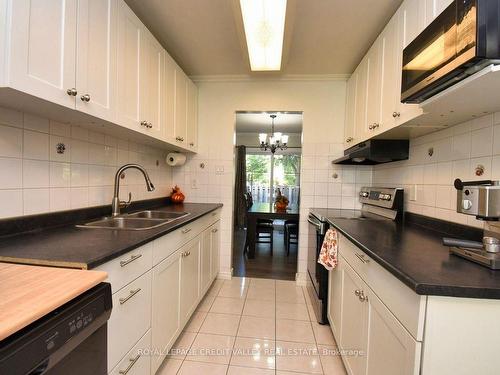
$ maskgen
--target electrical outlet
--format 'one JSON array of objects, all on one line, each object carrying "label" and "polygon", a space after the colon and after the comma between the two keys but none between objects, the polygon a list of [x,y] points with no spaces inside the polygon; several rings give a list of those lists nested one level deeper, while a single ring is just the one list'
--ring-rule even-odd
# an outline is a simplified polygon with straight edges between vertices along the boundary
[{"label": "electrical outlet", "polygon": [[417,201],[417,185],[411,185],[408,192],[408,197],[409,201]]},{"label": "electrical outlet", "polygon": [[198,189],[198,182],[196,178],[192,178],[191,181],[191,188],[194,189]]},{"label": "electrical outlet", "polygon": [[216,175],[222,175],[224,172],[224,166],[216,166]]}]

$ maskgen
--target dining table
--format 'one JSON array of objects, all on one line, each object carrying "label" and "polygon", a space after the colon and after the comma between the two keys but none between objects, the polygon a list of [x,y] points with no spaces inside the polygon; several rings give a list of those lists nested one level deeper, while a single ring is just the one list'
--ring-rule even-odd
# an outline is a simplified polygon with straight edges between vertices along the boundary
[{"label": "dining table", "polygon": [[299,221],[299,205],[289,205],[286,210],[277,210],[272,203],[254,203],[247,211],[246,215],[247,217],[247,224],[248,252],[247,254],[249,259],[255,259],[256,233],[257,222],[259,219],[282,220],[294,220]]}]

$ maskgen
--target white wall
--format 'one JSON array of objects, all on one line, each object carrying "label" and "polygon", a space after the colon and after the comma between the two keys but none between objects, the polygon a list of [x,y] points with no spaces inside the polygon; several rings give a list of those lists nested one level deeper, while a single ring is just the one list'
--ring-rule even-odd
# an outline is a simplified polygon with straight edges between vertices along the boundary
[{"label": "white wall", "polygon": [[[456,192],[453,186],[454,179],[471,180],[500,179],[500,113],[484,116],[410,141],[410,158],[406,161],[387,164],[374,167],[373,176],[373,182],[378,185],[401,186],[405,187],[405,206],[407,211],[445,220],[475,226],[482,228],[484,223],[472,216],[456,213]],[[478,165],[482,165],[485,169],[484,175],[478,177],[474,172]],[[416,201],[409,200],[409,190],[416,187],[417,192]],[[430,157],[428,151],[431,147],[434,152]]]},{"label": "white wall", "polygon": [[[302,194],[301,211],[301,232],[299,250],[298,278],[304,280],[306,269],[307,226],[306,221],[308,209],[315,205],[323,207],[355,207],[356,177],[359,184],[369,184],[371,180],[371,170],[367,169],[358,172],[353,168],[333,168],[331,164],[332,159],[342,154],[342,144],[344,129],[345,95],[346,84],[344,80],[334,81],[257,81],[209,82],[198,82],[199,92],[199,154],[189,160],[185,166],[173,170],[173,180],[184,187],[188,201],[203,202],[222,202],[224,206],[222,214],[221,257],[221,273],[228,275],[231,270],[233,196],[234,174],[233,167],[234,163],[235,111],[303,111],[303,153],[301,190]],[[332,176],[334,171],[338,171],[339,177],[334,180]],[[195,180],[197,189],[190,187]],[[200,163],[205,163],[205,169],[200,168]]]},{"label": "white wall", "polygon": [[[82,127],[54,122],[47,119],[0,107],[0,218],[10,217],[110,204],[113,194],[114,176],[118,166],[131,162],[145,166],[156,188],[152,193],[147,192],[143,177],[138,171],[132,170],[126,172],[126,176],[121,182],[121,195],[124,200],[131,191],[133,200],[146,199],[168,195],[171,184],[171,172],[165,161],[165,151],[88,130]],[[65,143],[66,150],[63,155],[56,152],[56,143]]]}]

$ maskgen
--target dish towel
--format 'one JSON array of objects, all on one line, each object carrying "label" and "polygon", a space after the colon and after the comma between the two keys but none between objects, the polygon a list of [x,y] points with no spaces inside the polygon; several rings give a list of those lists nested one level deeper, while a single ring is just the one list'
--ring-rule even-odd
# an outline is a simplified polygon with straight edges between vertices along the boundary
[{"label": "dish towel", "polygon": [[328,229],[325,236],[319,256],[318,263],[322,264],[327,270],[331,271],[337,266],[338,262],[338,257],[337,259],[338,251],[337,252],[338,244],[338,235],[336,229]]}]

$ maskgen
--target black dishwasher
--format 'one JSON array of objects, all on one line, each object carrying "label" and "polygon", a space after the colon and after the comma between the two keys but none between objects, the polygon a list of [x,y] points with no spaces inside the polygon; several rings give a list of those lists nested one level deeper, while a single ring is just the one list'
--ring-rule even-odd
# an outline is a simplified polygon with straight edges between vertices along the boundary
[{"label": "black dishwasher", "polygon": [[112,307],[111,290],[110,284],[105,283],[100,284],[72,300],[9,337],[0,342],[0,374],[17,375],[107,375],[107,321],[110,316]]}]

